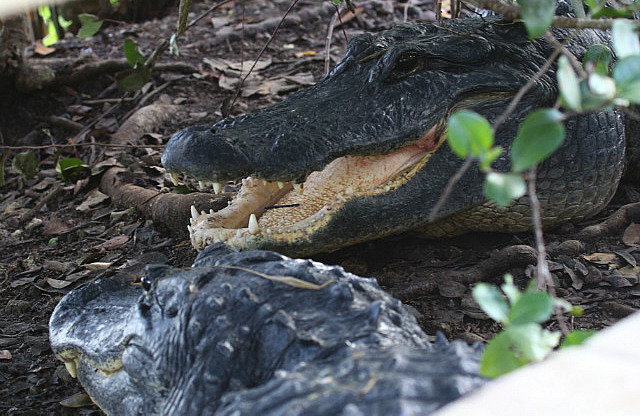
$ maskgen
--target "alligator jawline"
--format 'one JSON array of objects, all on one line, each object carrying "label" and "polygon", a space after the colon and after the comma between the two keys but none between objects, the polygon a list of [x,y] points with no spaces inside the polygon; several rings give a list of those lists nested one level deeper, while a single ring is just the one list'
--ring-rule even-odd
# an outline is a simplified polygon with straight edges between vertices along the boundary
[{"label": "alligator jawline", "polygon": [[444,123],[438,123],[418,140],[392,153],[379,156],[343,156],[329,163],[322,171],[312,172],[302,184],[268,182],[258,178],[250,177],[243,179],[241,189],[228,207],[216,212],[200,213],[192,206],[189,230],[192,243],[196,249],[201,250],[217,242],[224,242],[239,248],[250,248],[250,240],[264,239],[293,241],[308,236],[328,222],[331,212],[337,210],[348,201],[360,197],[375,196],[393,191],[411,179],[427,162],[430,157],[446,138],[442,133]]}]

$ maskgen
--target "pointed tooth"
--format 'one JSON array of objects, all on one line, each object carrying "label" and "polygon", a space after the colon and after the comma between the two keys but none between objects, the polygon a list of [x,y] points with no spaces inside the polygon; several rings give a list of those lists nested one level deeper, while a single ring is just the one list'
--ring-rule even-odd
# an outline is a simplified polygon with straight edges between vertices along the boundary
[{"label": "pointed tooth", "polygon": [[249,233],[254,235],[258,233],[259,231],[259,226],[258,224],[256,215],[252,213],[250,216],[248,225]]},{"label": "pointed tooth", "polygon": [[200,214],[202,216],[207,215],[205,211],[203,209]]},{"label": "pointed tooth", "polygon": [[199,180],[198,183],[198,185],[201,190],[205,188],[206,186],[205,182],[201,180]]},{"label": "pointed tooth", "polygon": [[293,187],[297,194],[303,194],[303,184],[293,183]]},{"label": "pointed tooth", "polygon": [[240,229],[237,229],[236,234],[236,238],[241,238],[242,236],[242,229],[238,228]]},{"label": "pointed tooth", "polygon": [[262,182],[265,187],[268,183],[268,181],[264,179],[263,178]]},{"label": "pointed tooth", "polygon": [[75,361],[76,360],[72,361],[64,361],[64,364],[67,370],[71,376],[73,378],[77,378],[77,365]]},{"label": "pointed tooth", "polygon": [[191,216],[193,220],[197,221],[199,217],[199,214],[197,210],[193,204],[191,207]]},{"label": "pointed tooth", "polygon": [[187,229],[188,229],[190,235],[194,234],[193,233],[193,229],[191,225],[187,225]]},{"label": "pointed tooth", "polygon": [[213,182],[213,189],[215,194],[220,194],[222,190],[222,184],[218,182]]},{"label": "pointed tooth", "polygon": [[174,185],[174,186],[178,186],[179,184],[179,175],[176,173],[169,173],[170,179]]},{"label": "pointed tooth", "polygon": [[214,210],[212,209],[210,209],[209,213],[210,215],[214,215]]},{"label": "pointed tooth", "polygon": [[284,187],[284,183],[280,181],[278,181],[277,184],[279,189],[283,189]]}]

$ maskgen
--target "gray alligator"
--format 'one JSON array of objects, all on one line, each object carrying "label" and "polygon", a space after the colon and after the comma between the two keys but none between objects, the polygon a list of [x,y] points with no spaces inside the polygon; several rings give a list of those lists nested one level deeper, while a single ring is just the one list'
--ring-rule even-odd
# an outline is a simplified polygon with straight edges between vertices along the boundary
[{"label": "gray alligator", "polygon": [[[169,172],[192,176],[219,191],[222,182],[244,177],[242,188],[228,208],[207,214],[192,209],[191,242],[199,250],[219,240],[239,249],[272,249],[292,256],[307,255],[410,230],[433,236],[458,234],[469,231],[522,231],[530,229],[530,211],[526,197],[501,210],[487,202],[482,192],[483,176],[476,167],[469,170],[454,188],[433,224],[428,215],[462,161],[444,144],[446,119],[455,109],[471,109],[494,121],[517,91],[540,69],[554,48],[544,40],[529,41],[522,25],[491,18],[456,20],[425,24],[403,24],[375,35],[360,35],[351,40],[342,62],[319,83],[259,112],[220,121],[214,125],[189,127],[175,134],[168,143],[161,161]],[[564,145],[539,167],[537,187],[545,228],[587,218],[599,212],[614,194],[623,169],[625,147],[623,118],[615,109],[596,114],[579,116],[567,121]],[[506,150],[492,166],[499,171],[510,170],[508,152],[518,127],[526,114],[537,107],[552,106],[558,97],[554,67],[537,81],[507,121],[496,133],[496,142]],[[571,31],[553,30],[556,37],[562,41],[573,35],[567,47],[580,59],[590,45],[608,42],[604,33],[587,29],[576,35]]]},{"label": "gray alligator", "polygon": [[67,294],[55,309],[50,321],[50,342],[55,353],[78,378],[94,401],[109,415],[305,415],[426,415],[484,383],[478,375],[480,347],[440,339],[431,345],[413,317],[400,302],[381,290],[374,279],[362,278],[310,260],[294,260],[269,251],[236,252],[219,242],[199,254],[191,269],[172,269],[167,266],[148,266],[140,287],[123,280],[99,280]]}]

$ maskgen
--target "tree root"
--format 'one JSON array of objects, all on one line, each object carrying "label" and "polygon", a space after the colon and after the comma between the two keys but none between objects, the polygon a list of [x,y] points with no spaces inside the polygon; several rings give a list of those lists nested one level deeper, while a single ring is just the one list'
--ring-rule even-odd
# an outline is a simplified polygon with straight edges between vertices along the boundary
[{"label": "tree root", "polygon": [[591,240],[600,237],[620,234],[631,222],[640,222],[640,203],[632,203],[623,206],[601,223],[587,227],[580,231],[576,236],[579,240]]},{"label": "tree root", "polygon": [[157,224],[162,225],[181,238],[188,236],[186,225],[189,223],[191,205],[195,206],[199,211],[219,210],[227,206],[232,194],[215,195],[202,193],[195,193],[183,195],[164,193],[127,183],[124,178],[127,169],[119,167],[112,167],[103,174],[100,185],[100,190],[111,197],[113,203],[120,207],[135,207],[138,212],[146,218],[151,219]]}]

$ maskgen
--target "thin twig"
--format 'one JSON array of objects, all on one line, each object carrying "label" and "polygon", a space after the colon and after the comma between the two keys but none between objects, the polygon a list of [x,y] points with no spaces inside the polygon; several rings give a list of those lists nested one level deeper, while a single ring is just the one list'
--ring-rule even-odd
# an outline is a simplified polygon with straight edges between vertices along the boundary
[{"label": "thin twig", "polygon": [[525,95],[540,79],[548,70],[561,52],[561,48],[556,48],[535,75],[529,79],[525,85],[521,87],[502,114],[497,118],[493,124],[494,131],[497,131],[500,126],[504,123],[509,115],[513,112],[520,101]]},{"label": "thin twig", "polygon": [[463,164],[449,180],[445,188],[441,194],[436,204],[432,210],[429,216],[429,221],[432,222],[436,219],[436,216],[448,198],[454,187],[464,174],[470,167],[473,160],[473,156],[468,156]]},{"label": "thin twig", "polygon": [[211,6],[208,10],[207,10],[197,17],[192,21],[185,27],[185,31],[196,24],[205,17],[209,14],[216,10],[218,8],[234,0],[223,0]]},{"label": "thin twig", "polygon": [[336,11],[332,17],[330,21],[327,29],[327,33],[325,43],[325,60],[324,73],[326,76],[329,72],[330,66],[330,49],[332,36],[334,27],[340,12],[337,5],[335,5]]},{"label": "thin twig", "polygon": [[242,86],[257,64],[259,60],[270,44],[274,39],[281,26],[288,15],[298,2],[300,0],[293,0],[281,19],[278,23],[271,36],[260,51],[253,64],[246,75],[242,78],[236,90],[234,97],[229,106],[229,108],[233,107],[240,93]]},{"label": "thin twig", "polygon": [[[537,273],[537,285],[539,290],[546,290],[554,299],[556,296],[555,286],[546,259],[546,249],[543,236],[540,203],[536,191],[536,172],[537,166],[535,165],[529,169],[527,183],[530,204],[531,208],[537,254],[537,263],[536,267]],[[558,308],[554,308],[554,313],[562,334],[565,336],[569,333],[563,314]]]},{"label": "thin twig", "polygon": [[0,149],[15,150],[38,150],[56,148],[73,148],[83,146],[99,146],[103,147],[124,148],[164,148],[166,145],[142,145],[120,144],[105,143],[93,142],[85,142],[83,143],[55,144],[32,146],[0,146]]},{"label": "thin twig", "polygon": [[[586,28],[605,30],[611,29],[614,21],[623,19],[599,19],[581,18],[562,16],[555,16],[551,23],[551,27],[581,29],[588,29]],[[522,18],[519,7],[511,3],[500,0],[465,0],[466,3],[469,3],[481,9],[491,10],[501,15],[508,20],[518,20]],[[624,18],[636,27],[640,26],[639,21]]]}]

